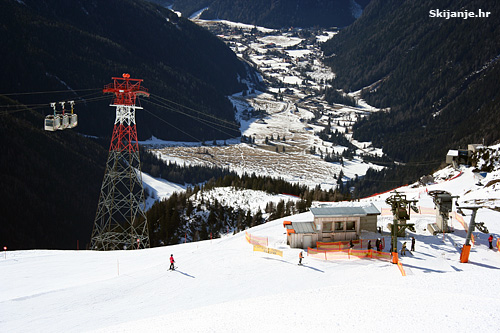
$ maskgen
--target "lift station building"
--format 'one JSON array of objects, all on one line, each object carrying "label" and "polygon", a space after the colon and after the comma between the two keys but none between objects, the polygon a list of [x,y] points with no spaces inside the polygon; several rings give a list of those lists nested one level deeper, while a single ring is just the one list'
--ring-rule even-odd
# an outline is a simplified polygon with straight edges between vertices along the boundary
[{"label": "lift station building", "polygon": [[362,230],[373,232],[377,232],[377,217],[382,213],[372,204],[367,205],[366,203],[355,205],[353,202],[348,205],[325,206],[310,209],[313,216],[313,221],[301,222],[296,222],[284,221],[284,226],[287,232],[287,244],[294,248],[300,248],[315,247],[316,242],[332,242],[359,239]]}]

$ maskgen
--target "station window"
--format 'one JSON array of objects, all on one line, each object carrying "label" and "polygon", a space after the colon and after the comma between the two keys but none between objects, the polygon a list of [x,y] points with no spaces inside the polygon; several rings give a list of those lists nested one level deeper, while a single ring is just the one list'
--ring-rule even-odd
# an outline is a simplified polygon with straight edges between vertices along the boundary
[{"label": "station window", "polygon": [[344,222],[335,222],[335,231],[344,231]]},{"label": "station window", "polygon": [[324,222],[323,225],[323,230],[324,232],[328,232],[332,231],[332,222]]},{"label": "station window", "polygon": [[355,229],[355,222],[353,221],[348,221],[350,222],[346,222],[346,230],[349,231],[354,231]]}]

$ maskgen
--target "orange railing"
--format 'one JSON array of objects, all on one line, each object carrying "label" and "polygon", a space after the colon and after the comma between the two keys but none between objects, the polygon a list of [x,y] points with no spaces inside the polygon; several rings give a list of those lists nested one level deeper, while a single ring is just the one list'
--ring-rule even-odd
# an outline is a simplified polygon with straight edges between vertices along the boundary
[{"label": "orange railing", "polygon": [[[454,217],[462,226],[467,233],[468,230],[468,225],[465,221],[464,219],[460,214],[454,213]],[[471,241],[472,245],[475,245],[475,239],[473,233],[471,236]]]},{"label": "orange railing", "polygon": [[[338,241],[336,242],[316,242],[316,246],[318,250],[341,250],[350,248],[350,241]],[[368,246],[369,241],[375,250],[376,239],[360,239],[358,240],[352,240],[353,248],[358,249],[362,249]],[[384,249],[385,247],[385,240],[382,236],[381,241]]]},{"label": "orange railing", "polygon": [[358,258],[363,259],[368,258],[372,258],[384,260],[391,260],[391,254],[389,253],[372,250],[357,250],[353,249],[335,250],[323,250],[308,248],[307,255],[317,259],[328,260],[334,260],[345,259],[349,260],[352,258]]},{"label": "orange railing", "polygon": [[268,247],[268,237],[264,237],[254,236],[247,232],[245,232],[245,237],[247,241],[251,244],[256,245],[260,245],[266,247]]}]

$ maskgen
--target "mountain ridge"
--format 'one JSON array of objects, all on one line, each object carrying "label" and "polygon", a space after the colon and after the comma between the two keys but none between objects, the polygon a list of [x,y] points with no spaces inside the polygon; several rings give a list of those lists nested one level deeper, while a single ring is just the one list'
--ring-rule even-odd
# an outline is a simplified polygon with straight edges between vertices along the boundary
[{"label": "mountain ridge", "polygon": [[311,27],[316,26],[327,27],[331,27],[335,26],[342,27],[349,25],[357,18],[360,10],[365,7],[369,0],[333,0],[328,1],[322,0],[289,1],[279,0],[270,2],[266,0],[186,0],[177,0],[173,2],[172,8],[181,11],[184,15],[189,16],[202,9],[207,8],[200,16],[201,19],[224,19],[232,21],[279,29],[285,27]]},{"label": "mountain ridge", "polygon": [[500,43],[497,37],[500,32],[499,17],[492,15],[486,18],[450,19],[429,17],[429,11],[436,8],[458,11],[468,10],[475,13],[480,9],[494,13],[500,10],[498,2],[490,1],[384,1],[374,0],[366,8],[361,18],[322,46],[327,57],[325,61],[338,74],[333,84],[346,91],[363,90],[361,95],[368,103],[387,110],[360,121],[354,128],[354,137],[359,141],[370,140],[390,156],[404,162],[435,160],[446,153],[447,149],[463,147],[470,143],[480,143],[491,144],[500,139],[498,118],[494,114],[500,107],[500,86],[497,78],[500,72]]}]

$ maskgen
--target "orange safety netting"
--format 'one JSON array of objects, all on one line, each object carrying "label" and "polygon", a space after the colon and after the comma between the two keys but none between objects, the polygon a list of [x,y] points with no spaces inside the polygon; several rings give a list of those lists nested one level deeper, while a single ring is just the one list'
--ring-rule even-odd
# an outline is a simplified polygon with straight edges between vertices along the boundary
[{"label": "orange safety netting", "polygon": [[363,259],[366,258],[372,258],[384,260],[391,260],[391,253],[382,252],[371,250],[355,250],[351,249],[343,250],[320,250],[316,249],[308,248],[308,256],[319,259],[326,260],[351,259],[351,257]]},{"label": "orange safety netting", "polygon": [[[316,242],[316,246],[318,250],[341,250],[350,248],[350,241],[339,241],[337,242]],[[361,239],[357,240],[352,240],[353,248],[358,249],[362,249],[363,247],[367,247],[369,242],[371,241],[371,245],[375,250],[376,239]],[[384,249],[385,247],[385,240],[382,236],[381,241]]]},{"label": "orange safety netting", "polygon": [[[467,233],[468,230],[468,225],[463,218],[463,217],[455,212],[453,213],[454,217],[462,226]],[[472,233],[471,238],[472,245],[475,245],[475,239],[473,234]]]},{"label": "orange safety netting", "polygon": [[264,237],[254,236],[250,234],[247,232],[245,232],[245,237],[247,241],[251,244],[256,245],[260,245],[266,247],[268,246],[268,237]]}]

